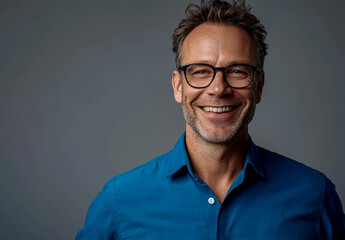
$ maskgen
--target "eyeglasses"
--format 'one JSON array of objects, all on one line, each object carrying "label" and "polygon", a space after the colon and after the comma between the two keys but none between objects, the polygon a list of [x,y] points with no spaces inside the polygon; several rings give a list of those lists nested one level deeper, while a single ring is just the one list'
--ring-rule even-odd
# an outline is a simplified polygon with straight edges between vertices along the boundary
[{"label": "eyeglasses", "polygon": [[215,77],[216,71],[222,71],[224,80],[230,87],[239,89],[241,88],[245,88],[250,85],[254,78],[254,74],[257,70],[259,72],[263,70],[260,68],[245,64],[234,64],[224,67],[215,67],[211,65],[202,63],[194,63],[179,67],[178,70],[182,70],[186,79],[187,83],[192,87],[197,88],[203,88],[207,87],[211,84]]}]

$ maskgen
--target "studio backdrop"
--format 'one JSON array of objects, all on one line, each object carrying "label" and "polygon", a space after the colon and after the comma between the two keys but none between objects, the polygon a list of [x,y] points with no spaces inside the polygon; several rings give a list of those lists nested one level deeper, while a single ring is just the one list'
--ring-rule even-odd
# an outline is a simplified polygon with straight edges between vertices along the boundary
[{"label": "studio backdrop", "polygon": [[[171,83],[171,74],[175,67],[173,54],[171,50],[171,35],[180,20],[189,1],[135,0],[68,1],[64,0],[19,0],[0,2],[0,184],[1,190],[0,239],[47,239],[51,240],[72,239],[83,224],[89,205],[109,178],[128,170],[170,150],[184,131],[185,125],[180,105],[174,101]],[[344,156],[345,136],[345,93],[344,60],[345,44],[345,2],[341,0],[294,0],[286,1],[264,0],[248,0],[254,14],[258,16],[268,32],[267,41],[269,48],[264,68],[266,77],[262,101],[259,105],[249,131],[256,144],[292,158],[323,172],[333,181],[344,205],[345,201]]]}]

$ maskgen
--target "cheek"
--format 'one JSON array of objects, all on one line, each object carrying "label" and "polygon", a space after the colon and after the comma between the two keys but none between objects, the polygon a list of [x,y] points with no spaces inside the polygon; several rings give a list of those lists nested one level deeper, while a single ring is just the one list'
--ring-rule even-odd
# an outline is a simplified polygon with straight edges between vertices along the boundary
[{"label": "cheek", "polygon": [[203,91],[202,89],[198,89],[190,87],[189,85],[183,85],[182,92],[182,96],[183,102],[188,103],[190,103],[194,101],[199,98]]},{"label": "cheek", "polygon": [[256,93],[254,89],[252,88],[249,89],[242,89],[244,90],[240,92],[240,94],[241,98],[247,102],[247,106],[252,105],[256,103]]},{"label": "cheek", "polygon": [[244,94],[246,98],[251,100],[256,98],[256,88],[255,90],[254,85],[251,85],[252,87],[248,89],[245,90],[247,90]]}]

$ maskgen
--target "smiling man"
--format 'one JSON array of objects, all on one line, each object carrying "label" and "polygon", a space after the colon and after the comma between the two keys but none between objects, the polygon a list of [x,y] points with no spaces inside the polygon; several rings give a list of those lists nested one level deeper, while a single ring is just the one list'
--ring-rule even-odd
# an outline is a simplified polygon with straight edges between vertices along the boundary
[{"label": "smiling man", "polygon": [[186,18],[182,20],[173,35],[173,50],[176,55],[177,69],[173,72],[172,81],[175,100],[181,104],[186,121],[186,131],[178,141],[173,150],[131,171],[112,178],[104,187],[90,207],[84,226],[77,235],[76,239],[264,239],[345,239],[345,221],[341,203],[333,185],[325,175],[302,164],[290,159],[256,146],[248,135],[248,126],[254,115],[256,104],[260,103],[264,81],[264,58],[266,54],[265,30],[256,17],[251,14],[243,2],[228,3],[221,1],[202,2],[200,6],[190,5],[187,9]]},{"label": "smiling man", "polygon": [[[173,73],[173,84],[175,99],[178,103],[182,103],[183,110],[186,121],[186,132],[185,139],[191,165],[194,171],[213,191],[221,203],[224,199],[229,188],[238,174],[243,168],[245,154],[245,149],[249,139],[248,132],[248,125],[253,117],[256,104],[260,101],[264,78],[263,72],[257,65],[256,49],[254,43],[249,34],[243,29],[235,25],[207,22],[201,24],[190,32],[185,38],[181,51],[181,67]],[[217,69],[213,66],[222,66]]]}]

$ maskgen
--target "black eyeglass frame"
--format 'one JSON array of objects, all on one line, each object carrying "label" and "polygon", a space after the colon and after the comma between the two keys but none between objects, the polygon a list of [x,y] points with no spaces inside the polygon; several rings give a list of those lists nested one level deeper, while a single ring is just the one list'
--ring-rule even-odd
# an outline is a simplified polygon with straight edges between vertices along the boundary
[{"label": "black eyeglass frame", "polygon": [[[209,64],[203,63],[191,63],[193,64],[189,64],[182,66],[181,66],[177,69],[180,71],[181,69],[184,73],[185,78],[188,85],[194,88],[205,88],[209,86],[213,81],[215,77],[216,73],[216,71],[222,71],[223,75],[223,79],[224,81],[229,87],[237,89],[240,89],[248,87],[253,81],[255,73],[257,72],[261,72],[262,70],[262,68],[246,64],[232,64],[225,67],[215,67]],[[189,66],[193,66],[191,65],[202,65],[211,67],[213,70],[213,75],[212,79],[207,86],[197,87],[190,84],[187,78],[186,74],[186,70]],[[225,74],[225,70],[230,67],[234,67],[232,66],[245,66],[250,68],[252,72],[251,80],[250,81],[246,86],[240,87],[235,87],[230,85],[226,79]]]}]

